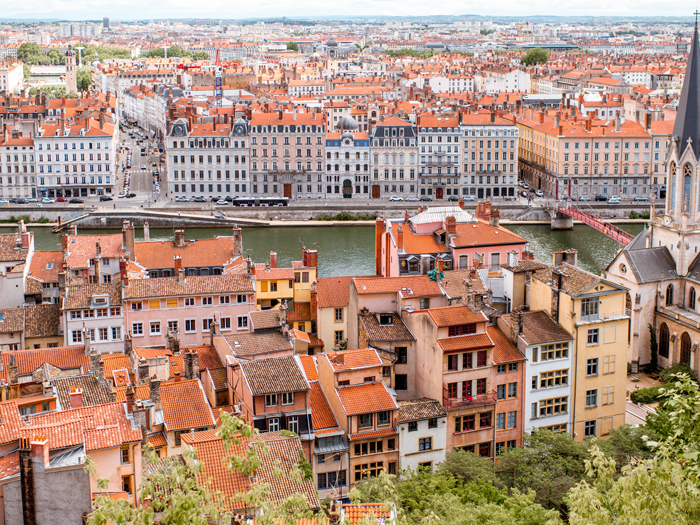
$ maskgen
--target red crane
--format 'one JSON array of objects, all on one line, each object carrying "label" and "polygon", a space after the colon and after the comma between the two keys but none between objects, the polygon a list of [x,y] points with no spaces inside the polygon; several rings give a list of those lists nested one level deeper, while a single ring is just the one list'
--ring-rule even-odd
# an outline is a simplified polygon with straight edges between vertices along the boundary
[{"label": "red crane", "polygon": [[177,67],[177,69],[194,69],[201,68],[201,66],[197,65],[192,65],[188,66],[183,64],[178,64]]}]

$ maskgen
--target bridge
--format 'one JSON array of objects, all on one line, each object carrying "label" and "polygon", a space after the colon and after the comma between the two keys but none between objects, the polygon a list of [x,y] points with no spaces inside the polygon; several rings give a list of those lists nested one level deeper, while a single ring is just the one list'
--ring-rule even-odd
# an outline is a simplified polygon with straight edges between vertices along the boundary
[{"label": "bridge", "polygon": [[556,208],[557,213],[561,214],[584,223],[590,226],[623,245],[629,244],[634,238],[634,236],[624,231],[594,214],[584,211],[573,205],[561,206]]}]

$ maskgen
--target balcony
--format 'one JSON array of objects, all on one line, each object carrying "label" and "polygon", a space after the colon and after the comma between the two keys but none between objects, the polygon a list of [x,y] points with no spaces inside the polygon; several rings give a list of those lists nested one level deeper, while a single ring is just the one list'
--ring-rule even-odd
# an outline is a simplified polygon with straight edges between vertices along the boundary
[{"label": "balcony", "polygon": [[448,410],[466,407],[487,405],[496,403],[496,391],[487,392],[486,394],[465,397],[463,398],[449,398],[446,386],[443,390],[443,406]]},{"label": "balcony", "polygon": [[586,315],[582,315],[577,322],[580,323],[584,323],[600,321],[612,320],[627,317],[629,318],[631,311],[628,309],[622,311],[597,313]]}]

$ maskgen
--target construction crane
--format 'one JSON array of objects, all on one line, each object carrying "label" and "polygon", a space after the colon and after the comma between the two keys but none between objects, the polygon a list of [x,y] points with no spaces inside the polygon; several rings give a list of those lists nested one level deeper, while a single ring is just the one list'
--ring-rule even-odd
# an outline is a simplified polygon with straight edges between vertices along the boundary
[{"label": "construction crane", "polygon": [[219,51],[217,48],[215,63],[215,107],[219,108],[222,107],[222,101],[223,97],[222,92],[222,70],[219,53]]}]

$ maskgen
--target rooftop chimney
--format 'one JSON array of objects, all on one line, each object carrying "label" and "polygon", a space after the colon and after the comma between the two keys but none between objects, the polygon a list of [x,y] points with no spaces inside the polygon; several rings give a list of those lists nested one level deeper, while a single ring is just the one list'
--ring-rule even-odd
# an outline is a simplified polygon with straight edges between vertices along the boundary
[{"label": "rooftop chimney", "polygon": [[129,286],[129,281],[127,267],[127,262],[124,258],[119,261],[120,267],[120,278],[123,283],[124,288]]},{"label": "rooftop chimney", "polygon": [[400,251],[399,252],[403,250],[403,228],[401,224],[400,223],[397,227],[396,233],[397,239],[396,238],[397,247],[397,251]]},{"label": "rooftop chimney", "polygon": [[233,233],[234,245],[233,249],[234,253],[234,257],[238,257],[242,255],[242,235],[241,230],[236,223],[233,228]]},{"label": "rooftop chimney", "polygon": [[144,241],[148,242],[149,240],[150,242],[150,233],[148,221],[145,221],[144,224],[143,229],[144,227]]},{"label": "rooftop chimney", "polygon": [[184,247],[185,245],[185,234],[184,230],[176,230],[175,233],[175,246],[178,247]]},{"label": "rooftop chimney", "polygon": [[277,268],[277,253],[273,251],[271,251],[270,254],[270,268]]},{"label": "rooftop chimney", "polygon": [[452,235],[456,235],[456,219],[454,216],[450,216],[445,218],[445,229],[448,234]]},{"label": "rooftop chimney", "polygon": [[129,260],[135,260],[135,240],[134,227],[129,221],[125,220],[123,224],[123,246],[124,250],[128,253]]},{"label": "rooftop chimney", "polygon": [[71,386],[69,394],[70,396],[70,408],[81,408],[83,405],[83,392],[81,386]]},{"label": "rooftop chimney", "polygon": [[135,402],[135,394],[133,386],[129,383],[126,390],[126,409],[128,414],[132,414]]}]

